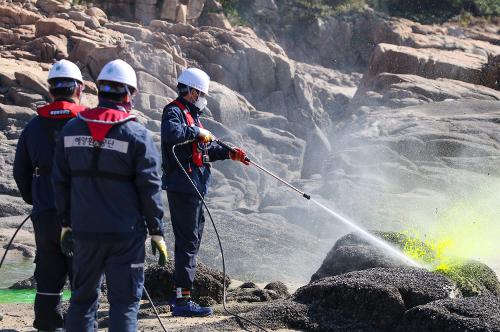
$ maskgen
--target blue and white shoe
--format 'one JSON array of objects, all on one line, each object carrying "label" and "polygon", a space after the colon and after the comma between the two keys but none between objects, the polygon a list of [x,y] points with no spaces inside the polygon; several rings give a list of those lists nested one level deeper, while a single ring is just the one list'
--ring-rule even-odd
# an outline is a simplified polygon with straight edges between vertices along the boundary
[{"label": "blue and white shoe", "polygon": [[173,316],[186,317],[204,317],[209,316],[213,314],[213,309],[209,307],[202,307],[196,303],[190,300],[183,303],[179,303],[175,304],[172,313]]}]

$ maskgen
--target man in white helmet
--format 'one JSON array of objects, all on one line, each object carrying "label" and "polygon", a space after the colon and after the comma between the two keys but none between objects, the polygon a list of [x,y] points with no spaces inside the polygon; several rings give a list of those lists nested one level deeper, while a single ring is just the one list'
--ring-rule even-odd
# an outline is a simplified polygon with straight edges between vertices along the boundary
[{"label": "man in white helmet", "polygon": [[174,316],[206,316],[212,314],[212,309],[200,306],[191,300],[191,292],[196,270],[196,257],[199,251],[205,221],[202,202],[189,180],[176,162],[171,150],[173,145],[184,142],[194,140],[190,144],[179,146],[176,150],[176,155],[198,190],[203,196],[207,193],[210,177],[210,167],[209,162],[228,159],[237,160],[247,164],[245,160],[246,154],[240,149],[236,149],[237,153],[231,153],[213,141],[214,137],[211,132],[203,128],[200,117],[207,104],[206,96],[209,91],[209,76],[201,70],[196,68],[188,68],[182,72],[178,80],[178,98],[165,107],[162,118],[161,135],[163,166],[162,186],[167,192],[170,213],[175,239],[175,269],[173,279],[174,290],[176,299],[173,303],[174,307],[172,312]]},{"label": "man in white helmet", "polygon": [[99,107],[82,112],[64,127],[56,148],[53,178],[57,209],[63,220],[62,238],[72,237],[74,248],[74,269],[73,288],[66,324],[67,331],[94,331],[102,276],[106,276],[107,294],[110,305],[109,316],[109,331],[137,331],[137,315],[144,281],[145,240],[147,232],[151,235],[153,251],[159,250],[159,265],[166,265],[167,251],[163,236],[160,166],[160,156],[150,132],[135,120],[135,116],[130,113],[137,88],[136,74],[132,67],[122,60],[114,60],[104,66],[97,80]]},{"label": "man in white helmet", "polygon": [[61,231],[61,221],[56,214],[51,177],[52,163],[56,141],[59,133],[68,120],[73,118],[87,107],[79,105],[84,85],[82,75],[78,67],[73,62],[62,60],[52,66],[48,75],[49,91],[53,102],[37,109],[37,116],[26,125],[19,139],[15,157],[13,174],[21,195],[25,202],[33,206],[31,217],[35,233],[35,239],[37,248],[35,261],[36,265],[34,274],[37,285],[37,292],[34,305],[35,315],[34,328],[45,331],[58,331],[62,329],[64,323],[61,305],[62,293],[67,277],[71,275],[71,259],[61,252],[59,235]]}]

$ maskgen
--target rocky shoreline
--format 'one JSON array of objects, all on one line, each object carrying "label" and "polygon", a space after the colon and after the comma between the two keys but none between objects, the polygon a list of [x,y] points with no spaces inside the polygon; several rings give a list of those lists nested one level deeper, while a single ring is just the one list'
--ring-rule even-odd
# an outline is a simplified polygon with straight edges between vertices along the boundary
[{"label": "rocky shoreline", "polygon": [[[143,2],[131,0],[73,4],[65,0],[0,0],[0,245],[4,247],[21,219],[31,210],[21,199],[11,174],[16,142],[26,123],[34,116],[36,107],[48,102],[47,71],[55,60],[66,58],[77,63],[85,78],[84,104],[96,105],[97,91],[93,82],[102,65],[115,57],[128,61],[138,73],[140,95],[135,99],[138,118],[158,139],[163,106],[175,97],[175,80],[182,69],[188,65],[202,67],[214,79],[204,124],[219,137],[246,148],[251,157],[364,228],[384,231],[415,231],[425,238],[456,239],[465,250],[457,250],[466,261],[447,274],[407,269],[351,234],[352,230],[252,168],[218,163],[213,166],[214,179],[208,199],[225,247],[229,277],[265,285],[235,288],[230,292],[231,306],[271,329],[292,329],[318,331],[499,331],[498,274],[500,270],[497,212],[500,188],[500,122],[498,113],[500,97],[500,27],[497,20],[464,26],[453,22],[440,25],[426,25],[376,12],[370,8],[316,19],[306,24],[294,21],[288,33],[273,19],[279,12],[280,1],[250,1],[263,26],[233,26],[224,15],[221,3],[214,0]],[[205,265],[198,284],[206,289],[198,298],[209,304],[221,301],[220,253],[216,239],[208,229],[199,258]],[[215,318],[193,324],[168,318],[177,330],[238,330],[243,328],[217,305]],[[31,309],[23,305],[1,305],[5,321],[22,331],[28,326]],[[148,285],[165,314],[169,318],[160,285],[168,284],[169,267],[165,270],[149,269]],[[30,259],[35,250],[31,226],[28,222],[15,241],[15,259]],[[263,286],[277,280],[304,286],[290,295]],[[156,325],[146,302],[141,313],[143,330],[153,330]],[[167,246],[172,249],[173,234],[168,230]],[[474,243],[481,243],[484,250],[478,250]],[[105,306],[100,319],[106,320]]]}]

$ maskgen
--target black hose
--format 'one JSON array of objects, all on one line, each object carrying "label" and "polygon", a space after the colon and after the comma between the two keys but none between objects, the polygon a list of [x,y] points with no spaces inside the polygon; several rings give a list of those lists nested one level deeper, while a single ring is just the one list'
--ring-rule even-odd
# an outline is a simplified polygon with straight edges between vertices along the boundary
[{"label": "black hose", "polygon": [[164,332],[167,332],[167,330],[163,324],[156,307],[153,302],[146,288],[143,286],[144,293],[145,293],[157,318]]},{"label": "black hose", "polygon": [[223,274],[223,307],[226,313],[236,318],[246,322],[254,326],[263,331],[268,332],[268,330],[262,326],[229,310],[226,306],[226,271],[224,251],[220,237],[215,223],[209,208],[204,199],[189,175],[180,162],[177,157],[175,153],[175,148],[178,146],[187,144],[193,142],[192,140],[177,144],[172,146],[172,153],[177,164],[187,178],[197,194],[197,195],[202,202],[208,214],[215,232],[221,253],[222,260]]},{"label": "black hose", "polygon": [[4,253],[2,258],[0,262],[0,268],[1,268],[3,264],[10,247],[14,240],[16,236],[19,231],[30,217],[31,217],[31,214],[27,216],[23,221],[17,228],[10,240]]}]

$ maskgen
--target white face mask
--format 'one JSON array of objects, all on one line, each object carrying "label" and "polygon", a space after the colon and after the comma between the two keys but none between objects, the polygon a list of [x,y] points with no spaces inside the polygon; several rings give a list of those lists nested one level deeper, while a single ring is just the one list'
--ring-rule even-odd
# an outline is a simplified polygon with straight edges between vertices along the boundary
[{"label": "white face mask", "polygon": [[199,96],[197,100],[194,105],[201,111],[202,110],[207,106],[208,102],[206,98],[204,97]]}]

